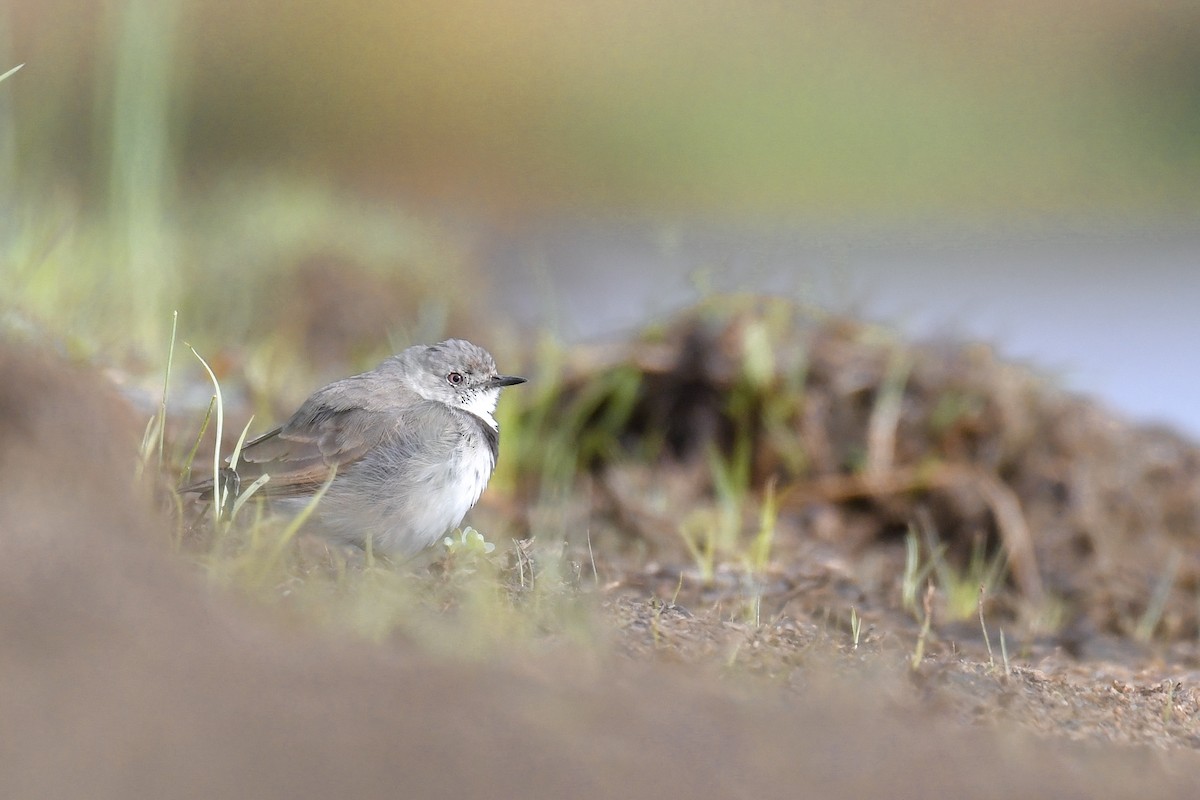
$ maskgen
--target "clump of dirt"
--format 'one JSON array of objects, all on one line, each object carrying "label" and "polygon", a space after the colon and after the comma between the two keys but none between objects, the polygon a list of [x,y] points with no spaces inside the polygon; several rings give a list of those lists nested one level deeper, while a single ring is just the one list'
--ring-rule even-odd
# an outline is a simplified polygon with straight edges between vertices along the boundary
[{"label": "clump of dirt", "polygon": [[[1155,657],[1194,665],[1200,568],[1200,448],[1168,430],[1133,425],[1024,366],[1004,362],[986,345],[941,341],[911,344],[876,326],[808,311],[780,299],[723,299],[704,304],[628,345],[581,348],[568,354],[553,408],[528,411],[521,424],[565,432],[591,490],[590,522],[606,519],[630,553],[650,554],[652,566],[622,571],[624,582],[705,602],[746,592],[745,573],[756,572],[755,594],[770,613],[861,613],[892,616],[903,593],[906,536],[915,536],[927,561],[936,558],[965,578],[972,563],[1006,563],[1008,580],[988,588],[986,610],[994,621],[1024,632],[1023,646],[1041,654],[1058,647],[1075,656],[1102,655],[1122,661]],[[765,508],[773,515],[769,562],[759,558],[759,570],[746,569]],[[706,524],[734,532],[694,534]],[[909,603],[908,624],[921,618]]]}]

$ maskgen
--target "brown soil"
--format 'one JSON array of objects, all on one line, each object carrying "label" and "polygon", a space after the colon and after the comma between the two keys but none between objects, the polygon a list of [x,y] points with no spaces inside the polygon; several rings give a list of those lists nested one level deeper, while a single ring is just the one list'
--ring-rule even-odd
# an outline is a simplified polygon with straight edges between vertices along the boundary
[{"label": "brown soil", "polygon": [[[1164,431],[1138,431],[978,347],[909,346],[848,321],[803,319],[790,309],[758,303],[700,311],[650,340],[621,350],[578,352],[562,379],[562,402],[521,412],[535,447],[504,451],[524,476],[536,475],[558,429],[571,437],[583,472],[567,501],[568,555],[580,566],[574,591],[593,602],[611,648],[581,654],[547,632],[548,654],[522,653],[482,665],[425,653],[402,641],[377,645],[282,627],[272,616],[206,589],[163,543],[161,519],[127,483],[141,430],[97,376],[21,346],[0,347],[0,654],[0,794],[7,796],[392,796],[399,792],[464,796],[695,797],[873,796],[1190,797],[1199,775],[1196,665],[1198,457],[1195,447]],[[973,547],[1012,566],[983,599],[993,655],[989,658],[978,616],[953,620],[947,581],[924,575],[915,607],[902,607],[905,535],[913,527],[927,563],[944,546],[946,576],[966,575]],[[749,442],[749,468],[732,541],[722,541],[710,577],[682,544],[681,525],[711,522],[721,513],[711,453],[732,454]],[[477,508],[478,528],[506,518],[534,528],[543,506],[531,477],[517,497]],[[772,548],[753,570],[746,567],[770,485],[778,504]],[[768,369],[747,379],[746,358],[763,338],[773,343]],[[635,373],[637,389],[620,404],[622,379]],[[863,621],[856,643],[850,609]]]},{"label": "brown soil", "polygon": [[[916,697],[968,723],[1005,719],[1049,737],[1194,749],[1197,745],[1198,587],[1200,564],[1200,448],[1167,430],[1132,427],[1084,398],[1060,390],[1027,368],[1000,362],[986,346],[939,343],[912,345],[861,323],[806,314],[782,301],[753,298],[708,304],[632,345],[577,350],[570,358],[560,386],[563,398],[551,415],[526,414],[521,424],[546,425],[543,443],[565,429],[588,476],[577,489],[569,528],[588,532],[572,551],[585,573],[594,569],[623,650],[639,658],[744,668],[791,687],[805,686],[814,657],[853,674],[861,663],[904,671]],[[716,544],[715,574],[708,576],[681,534],[724,513],[713,453],[731,462],[746,443],[748,469],[732,542]],[[750,570],[746,562],[770,492],[778,508],[769,559]],[[907,535],[918,545],[922,564],[939,561],[919,582],[916,601],[903,609]],[[979,595],[979,565],[1009,567]],[[925,589],[932,618],[918,666],[911,668],[925,616]],[[862,620],[857,647],[851,631],[851,609]],[[951,587],[968,596],[951,607]],[[516,509],[537,508],[532,493]]]}]

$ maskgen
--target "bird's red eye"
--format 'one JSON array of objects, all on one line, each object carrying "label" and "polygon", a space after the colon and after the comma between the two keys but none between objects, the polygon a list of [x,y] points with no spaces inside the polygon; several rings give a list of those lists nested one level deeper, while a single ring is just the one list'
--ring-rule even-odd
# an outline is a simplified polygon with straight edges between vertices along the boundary
[{"label": "bird's red eye", "polygon": [[458,372],[452,372],[447,375],[447,380],[450,384],[455,386],[459,385],[463,382],[464,378],[462,374]]}]

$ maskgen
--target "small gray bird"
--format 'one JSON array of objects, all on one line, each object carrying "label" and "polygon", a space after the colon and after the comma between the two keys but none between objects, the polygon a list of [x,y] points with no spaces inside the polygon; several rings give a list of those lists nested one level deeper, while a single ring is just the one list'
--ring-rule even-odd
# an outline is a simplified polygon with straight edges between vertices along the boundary
[{"label": "small gray bird", "polygon": [[[400,557],[412,556],[458,525],[482,494],[498,459],[499,427],[493,416],[501,388],[525,382],[525,378],[499,375],[490,353],[460,338],[429,346],[413,346],[383,361],[376,369],[332,383],[314,392],[285,424],[243,445],[235,475],[225,476],[240,484],[266,474],[270,476],[260,491],[285,510],[296,512],[305,507],[335,469],[333,480],[314,510],[315,531],[333,540],[365,547],[369,538],[374,551]],[[212,480],[187,488],[211,496]]]}]

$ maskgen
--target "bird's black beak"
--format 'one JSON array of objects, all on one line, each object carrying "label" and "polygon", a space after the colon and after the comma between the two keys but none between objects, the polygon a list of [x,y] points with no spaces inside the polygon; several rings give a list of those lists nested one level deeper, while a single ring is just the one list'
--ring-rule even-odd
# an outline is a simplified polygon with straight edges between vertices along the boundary
[{"label": "bird's black beak", "polygon": [[503,387],[521,384],[527,381],[525,377],[509,376],[496,376],[489,381],[490,387]]}]

